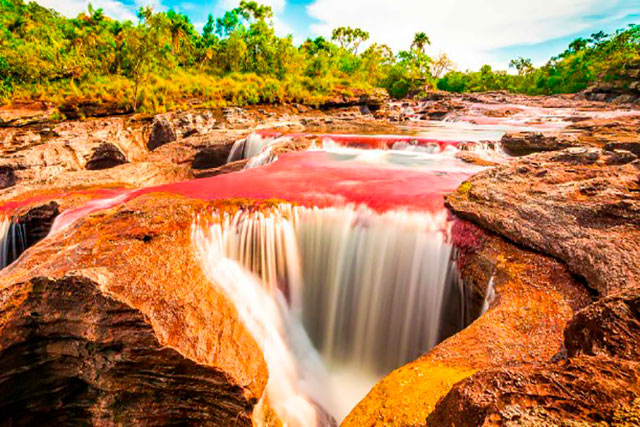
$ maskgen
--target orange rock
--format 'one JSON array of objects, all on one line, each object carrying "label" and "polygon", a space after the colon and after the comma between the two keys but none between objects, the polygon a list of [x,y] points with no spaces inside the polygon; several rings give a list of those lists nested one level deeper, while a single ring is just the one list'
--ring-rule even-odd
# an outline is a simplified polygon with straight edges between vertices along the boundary
[{"label": "orange rock", "polygon": [[142,197],[121,207],[90,216],[29,249],[20,260],[0,273],[0,364],[5,367],[0,375],[0,413],[17,424],[47,422],[77,422],[90,419],[96,422],[147,423],[188,422],[217,425],[234,423],[250,425],[252,409],[262,396],[268,374],[262,354],[253,338],[239,321],[235,308],[204,276],[192,252],[190,234],[193,214],[206,208],[202,202],[155,194]]},{"label": "orange rock", "polygon": [[343,426],[378,425],[423,425],[439,400],[446,395],[454,384],[480,370],[493,367],[513,366],[531,362],[547,361],[562,348],[563,329],[577,309],[584,307],[589,301],[588,293],[572,277],[565,267],[553,259],[518,248],[494,236],[487,236],[483,248],[466,255],[463,276],[471,284],[482,282],[486,285],[493,276],[496,298],[490,309],[467,328],[440,344],[424,356],[394,371],[380,381],[343,421]]}]

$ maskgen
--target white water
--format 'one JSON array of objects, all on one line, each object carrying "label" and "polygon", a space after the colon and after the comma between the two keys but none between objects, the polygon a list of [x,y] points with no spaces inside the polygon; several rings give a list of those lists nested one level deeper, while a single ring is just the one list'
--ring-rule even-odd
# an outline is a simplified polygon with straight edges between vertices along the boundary
[{"label": "white water", "polygon": [[[212,283],[218,285],[233,302],[243,323],[261,348],[269,370],[269,377],[266,391],[271,405],[281,419],[291,426],[316,426],[318,419],[315,408],[307,396],[314,390],[326,388],[317,384],[313,377],[307,378],[315,372],[319,372],[318,378],[323,378],[323,373],[313,366],[322,366],[304,351],[297,352],[308,357],[296,359],[292,347],[291,338],[302,339],[304,345],[305,336],[295,322],[286,322],[289,317],[278,292],[271,293],[263,287],[259,280],[240,265],[225,254],[225,233],[220,222],[209,225],[194,225],[192,234],[196,250],[206,275]],[[261,419],[262,400],[255,410],[254,417]],[[301,359],[308,366],[298,367]]]},{"label": "white water", "polygon": [[24,226],[13,221],[9,217],[0,218],[0,269],[4,268],[16,259],[26,248],[26,232]]},{"label": "white water", "polygon": [[265,165],[277,160],[277,156],[272,153],[273,146],[289,140],[291,138],[283,137],[275,138],[254,133],[249,135],[244,139],[238,140],[233,145],[227,160],[229,162],[245,159],[250,159],[244,168],[253,168]]},{"label": "white water", "polygon": [[[293,354],[297,360],[316,360],[315,350],[298,344],[308,341],[307,333],[328,369],[328,384],[315,380],[316,387],[299,387],[305,390],[313,390],[313,400],[320,402],[340,421],[349,411],[384,374],[426,352],[439,341],[445,292],[458,285],[452,281],[451,247],[446,238],[448,225],[445,210],[437,214],[391,211],[379,214],[365,207],[305,208],[284,204],[262,212],[241,211],[234,215],[214,215],[209,225],[197,225],[193,236],[209,277],[230,295],[241,313],[247,313],[249,328],[259,342],[266,336],[262,345],[274,367],[270,371],[291,370]],[[284,294],[288,302],[287,308],[279,311],[271,306]],[[288,372],[285,377],[295,384],[295,372]],[[297,371],[319,372],[317,368]],[[291,330],[295,330],[296,339],[292,340]],[[463,307],[452,307],[457,312]]]}]

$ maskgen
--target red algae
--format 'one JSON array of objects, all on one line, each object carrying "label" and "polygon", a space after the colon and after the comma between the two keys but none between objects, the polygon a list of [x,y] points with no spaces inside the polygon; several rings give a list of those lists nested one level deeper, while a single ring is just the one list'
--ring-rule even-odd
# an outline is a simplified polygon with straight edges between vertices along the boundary
[{"label": "red algae", "polygon": [[305,151],[283,154],[277,161],[266,166],[218,176],[134,190],[127,190],[111,194],[109,198],[91,201],[81,208],[62,213],[54,225],[54,231],[65,227],[79,218],[99,210],[113,207],[148,193],[167,193],[203,200],[216,200],[240,198],[259,200],[278,199],[310,207],[325,207],[349,204],[363,204],[380,213],[390,209],[403,209],[435,212],[444,208],[444,194],[449,193],[478,169],[470,167],[468,172],[460,167],[451,168],[449,160],[438,163],[428,169],[387,167],[355,160],[338,160],[329,153],[320,151]]},{"label": "red algae", "polygon": [[80,195],[95,199],[101,199],[120,194],[124,191],[122,188],[95,188],[93,189],[89,189],[72,191],[56,192],[45,192],[19,200],[12,200],[4,203],[0,202],[0,214],[10,214],[23,207],[43,202],[48,202],[54,199],[65,199],[78,196]]},{"label": "red algae", "polygon": [[413,143],[420,146],[429,145],[438,145],[441,151],[450,146],[456,147],[461,141],[449,141],[418,136],[406,135],[357,134],[333,134],[329,133],[317,134],[291,133],[287,134],[271,129],[261,129],[254,133],[266,138],[275,138],[283,136],[294,138],[304,137],[309,138],[316,138],[320,140],[330,139],[338,144],[348,147],[360,148],[389,149],[397,142],[402,142]]}]

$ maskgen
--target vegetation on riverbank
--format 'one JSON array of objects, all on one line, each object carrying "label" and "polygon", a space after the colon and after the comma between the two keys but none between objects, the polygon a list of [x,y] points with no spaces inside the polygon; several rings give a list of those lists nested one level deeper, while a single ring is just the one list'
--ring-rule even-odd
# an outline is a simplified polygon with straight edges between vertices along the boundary
[{"label": "vegetation on riverbank", "polygon": [[141,111],[155,111],[177,107],[197,100],[198,104],[222,106],[278,102],[300,102],[316,104],[341,95],[352,96],[370,92],[379,87],[385,87],[400,97],[430,80],[430,58],[423,52],[428,40],[424,34],[417,36],[413,47],[395,57],[389,47],[374,44],[359,53],[360,46],[370,36],[362,30],[345,27],[334,30],[331,42],[319,36],[296,47],[290,37],[277,37],[273,29],[271,8],[246,1],[217,19],[210,15],[200,34],[186,16],[172,11],[155,13],[149,8],[140,9],[137,23],[116,21],[104,15],[101,9],[90,9],[76,18],[68,19],[35,3],[25,3],[21,0],[0,0],[0,100],[44,100],[56,103],[87,101],[113,103],[118,107]]},{"label": "vegetation on riverbank", "polygon": [[573,42],[567,51],[540,68],[534,68],[529,60],[521,59],[512,62],[519,74],[511,75],[484,66],[479,72],[448,71],[455,65],[444,55],[434,59],[427,55],[426,48],[431,42],[425,33],[417,33],[409,49],[395,53],[386,45],[373,44],[361,49],[370,36],[366,31],[344,27],[334,29],[331,40],[320,37],[295,46],[291,37],[278,37],[273,28],[271,8],[243,0],[238,7],[217,18],[210,15],[202,31],[198,32],[186,16],[175,11],[155,12],[148,8],[139,9],[137,22],[121,22],[105,16],[102,10],[89,7],[88,11],[70,19],[34,3],[25,3],[21,0],[0,0],[0,103],[39,100],[59,105],[85,103],[109,105],[114,110],[154,112],[194,105],[216,107],[262,103],[291,102],[320,104],[337,97],[351,97],[370,93],[380,87],[397,99],[436,86],[443,90],[459,92],[468,91],[503,90],[533,94],[546,94],[578,91],[599,78],[612,79],[637,57],[640,44],[640,27],[635,26],[610,36],[600,33],[587,40],[579,39]]},{"label": "vegetation on riverbank", "polygon": [[504,71],[495,71],[488,65],[483,66],[478,72],[465,72],[451,71],[438,81],[437,86],[441,90],[457,92],[479,92],[491,90],[505,90],[516,93],[523,93],[533,95],[544,95],[562,93],[574,93],[585,89],[591,84],[599,81],[606,82],[626,77],[626,72],[631,68],[636,67],[640,58],[640,25],[634,25],[609,35],[602,32],[594,34],[588,39],[580,38],[573,41],[564,52],[553,58],[542,67],[535,68],[530,59],[520,58],[511,61],[510,67],[516,70],[518,74],[509,74]]}]

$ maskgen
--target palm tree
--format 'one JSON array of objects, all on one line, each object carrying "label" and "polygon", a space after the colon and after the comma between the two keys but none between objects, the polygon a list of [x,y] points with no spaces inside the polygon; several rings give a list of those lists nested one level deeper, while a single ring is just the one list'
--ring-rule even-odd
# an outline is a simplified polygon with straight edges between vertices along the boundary
[{"label": "palm tree", "polygon": [[429,38],[424,32],[420,32],[415,34],[414,39],[411,45],[411,48],[414,48],[423,53],[426,45],[430,45],[431,43]]}]

